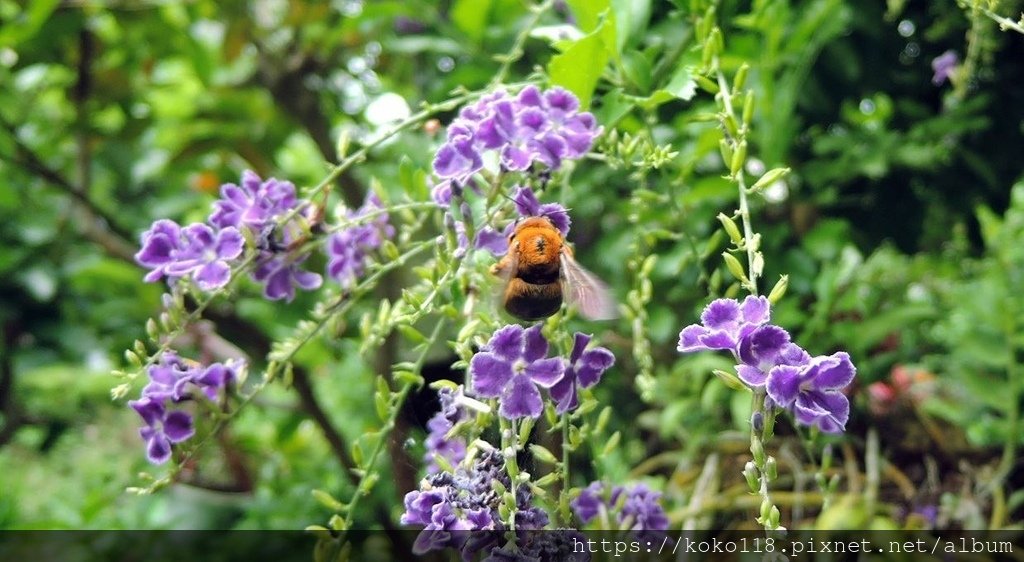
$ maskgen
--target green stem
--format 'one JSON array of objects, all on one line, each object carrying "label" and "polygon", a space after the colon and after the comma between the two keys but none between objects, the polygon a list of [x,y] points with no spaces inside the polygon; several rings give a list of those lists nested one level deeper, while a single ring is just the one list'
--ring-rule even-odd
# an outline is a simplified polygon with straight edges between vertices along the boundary
[{"label": "green stem", "polygon": [[[408,381],[394,397],[388,418],[380,430],[378,439],[364,465],[360,467],[361,475],[359,483],[347,507],[344,528],[349,529],[352,524],[357,505],[361,497],[367,495],[370,490],[369,480],[367,476],[375,466],[384,444],[396,424],[397,418],[408,395],[416,384]],[[438,339],[446,323],[446,319],[440,317],[427,341],[422,344],[423,348],[414,365],[413,372],[419,374],[429,352]]]},{"label": "green stem", "polygon": [[568,494],[571,482],[570,473],[569,417],[568,411],[562,417],[561,423],[562,427],[562,487],[559,504],[559,514],[564,525],[570,525],[568,509]]},{"label": "green stem", "polygon": [[491,81],[488,89],[495,87],[503,83],[510,71],[512,64],[523,56],[525,43],[531,32],[538,24],[542,16],[553,4],[553,0],[546,0],[538,5],[530,8],[532,12],[531,18],[523,29],[517,36],[511,50],[503,56],[502,65]]},{"label": "green stem", "polygon": [[[747,198],[747,188],[742,166],[731,178],[737,184],[739,196],[739,212],[743,226],[744,244],[747,256],[748,266],[747,274],[749,282],[748,288],[753,296],[758,294],[757,279],[758,275],[755,266],[756,249],[752,242],[755,237],[751,223],[749,206]],[[740,139],[732,139],[734,151],[741,141],[745,140],[747,125],[737,118],[732,102],[732,93],[720,67],[719,60],[715,57],[714,66],[725,112],[740,124]],[[727,168],[730,163],[726,162]]]}]

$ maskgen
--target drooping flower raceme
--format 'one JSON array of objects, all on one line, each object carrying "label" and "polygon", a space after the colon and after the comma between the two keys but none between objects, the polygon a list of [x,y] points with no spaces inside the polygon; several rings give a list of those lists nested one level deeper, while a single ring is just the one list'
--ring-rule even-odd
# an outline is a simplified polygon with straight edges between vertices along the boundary
[{"label": "drooping flower raceme", "polygon": [[478,396],[499,399],[499,415],[509,419],[524,417],[539,417],[543,409],[542,397],[537,387],[550,388],[562,378],[565,370],[564,361],[559,357],[547,358],[548,343],[542,334],[540,323],[526,330],[517,323],[503,327],[496,331],[482,350],[473,356],[469,369],[472,379],[472,389]]},{"label": "drooping flower raceme", "polygon": [[239,370],[244,368],[244,362],[234,360],[223,363],[216,363],[206,366],[182,359],[173,350],[162,354],[158,363],[148,366],[147,371],[149,381],[142,391],[139,399],[127,404],[140,415],[146,425],[140,429],[140,435],[146,444],[147,457],[153,464],[162,464],[170,458],[172,445],[187,440],[195,433],[192,417],[188,412],[171,408],[188,401],[201,399],[216,400],[221,391],[237,379]]},{"label": "drooping flower raceme", "polygon": [[353,212],[347,213],[347,219],[354,221],[362,221],[373,213],[377,213],[369,220],[342,229],[331,236],[326,242],[326,252],[328,256],[327,274],[345,288],[351,287],[356,281],[364,273],[370,252],[380,247],[384,240],[394,235],[394,228],[390,225],[388,213],[379,212],[384,206],[377,195],[370,192],[361,208]]},{"label": "drooping flower raceme", "polygon": [[849,401],[842,391],[854,378],[856,371],[848,355],[842,352],[827,356],[813,357],[792,341],[789,333],[779,326],[768,324],[770,318],[769,301],[763,296],[749,296],[741,303],[733,299],[717,299],[707,306],[701,316],[702,323],[685,327],[680,334],[678,351],[729,350],[737,360],[736,371],[740,379],[751,388],[763,389],[774,404],[791,411],[799,424],[817,427],[825,432],[836,433],[844,431],[849,414]]}]

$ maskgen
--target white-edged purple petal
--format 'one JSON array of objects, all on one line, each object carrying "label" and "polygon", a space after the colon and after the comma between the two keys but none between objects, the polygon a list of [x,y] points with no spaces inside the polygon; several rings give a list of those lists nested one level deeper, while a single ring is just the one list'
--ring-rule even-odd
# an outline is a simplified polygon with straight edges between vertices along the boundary
[{"label": "white-edged purple petal", "polygon": [[766,385],[767,394],[781,407],[787,407],[795,401],[800,392],[800,387],[803,380],[802,375],[802,369],[798,367],[785,365],[772,368],[768,375]]},{"label": "white-edged purple petal", "polygon": [[513,374],[510,363],[493,353],[484,351],[476,353],[471,360],[469,370],[471,375],[473,391],[479,396],[491,398],[499,396],[511,379]]},{"label": "white-edged purple petal", "polygon": [[512,419],[524,417],[539,417],[543,410],[543,405],[540,393],[535,385],[527,375],[517,375],[512,378],[511,383],[507,386],[501,397],[501,403],[499,407],[499,414],[506,418]]},{"label": "white-edged purple petal", "polygon": [[529,364],[525,369],[525,373],[531,381],[545,388],[549,388],[556,384],[562,378],[565,371],[565,365],[564,360],[558,357],[541,359]]}]

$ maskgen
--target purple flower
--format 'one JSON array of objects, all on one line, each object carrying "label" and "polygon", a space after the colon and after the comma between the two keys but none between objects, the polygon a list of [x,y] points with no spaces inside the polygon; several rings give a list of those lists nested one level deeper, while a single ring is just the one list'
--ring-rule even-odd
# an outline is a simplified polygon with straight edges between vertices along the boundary
[{"label": "purple flower", "polygon": [[668,517],[659,502],[661,493],[650,490],[645,484],[637,484],[627,487],[617,486],[612,489],[610,497],[606,502],[604,483],[594,482],[584,489],[578,497],[569,504],[584,526],[595,518],[603,509],[610,513],[617,512],[617,522],[626,529],[642,533],[667,530],[669,525]]},{"label": "purple flower", "polygon": [[604,488],[603,482],[595,481],[582,490],[579,496],[570,503],[572,508],[583,525],[588,523],[598,515],[604,505],[604,500],[603,496]]},{"label": "purple flower", "polygon": [[461,221],[453,221],[452,225],[456,233],[458,247],[455,252],[455,257],[463,257],[469,248],[486,250],[496,257],[504,255],[508,249],[508,237],[511,233],[514,225],[509,223],[504,232],[499,232],[490,227],[486,226],[477,230],[475,234],[474,244],[470,244],[466,233],[465,223]]},{"label": "purple flower", "polygon": [[[404,500],[405,510],[400,521],[405,525],[424,525],[415,542],[413,552],[418,554],[437,549],[452,548],[460,551],[465,560],[473,559],[477,552],[505,543],[501,540],[505,527],[498,513],[503,498],[494,491],[493,483],[496,479],[509,489],[510,483],[501,453],[495,450],[480,451],[471,467],[459,466],[454,473],[440,472],[428,475],[421,484],[421,489],[407,493]],[[520,487],[516,495],[516,518],[517,530],[542,528],[548,521],[547,514],[541,509],[530,505],[532,497],[528,487]]]},{"label": "purple flower", "polygon": [[440,468],[436,461],[437,457],[443,457],[451,465],[456,465],[464,459],[466,454],[466,444],[465,439],[458,437],[448,438],[448,434],[463,417],[461,410],[457,406],[456,401],[463,391],[459,386],[459,390],[441,389],[438,393],[440,404],[440,409],[427,423],[428,435],[426,439],[426,452],[423,460],[428,463],[427,472],[431,474],[439,472]]},{"label": "purple flower", "polygon": [[163,403],[153,398],[144,397],[137,401],[132,401],[128,403],[144,420],[146,426],[140,429],[139,434],[146,443],[147,457],[151,463],[162,464],[170,458],[172,444],[181,442],[191,437],[195,432],[190,414],[180,411],[167,411]]},{"label": "purple flower", "polygon": [[681,352],[688,352],[704,350],[732,350],[736,353],[740,341],[759,326],[768,322],[770,315],[770,305],[768,299],[762,296],[747,296],[742,304],[734,299],[722,298],[711,302],[704,310],[701,316],[702,325],[692,324],[681,331],[677,349]]},{"label": "purple flower", "polygon": [[168,275],[166,268],[175,262],[174,254],[180,244],[181,228],[178,224],[171,220],[163,219],[153,223],[150,229],[142,234],[142,246],[139,252],[134,255],[137,263],[152,270],[143,278],[147,282],[154,282]]},{"label": "purple flower", "polygon": [[[395,229],[390,225],[388,214],[382,212],[373,216],[371,220],[347,227],[333,234],[327,241],[327,252],[328,258],[327,275],[339,282],[343,288],[349,288],[354,285],[357,279],[364,274],[370,252],[380,247],[385,239],[393,237]],[[382,202],[372,191],[367,197],[362,207],[346,216],[349,220],[358,221],[383,208]]]},{"label": "purple flower", "polygon": [[169,400],[179,402],[188,398],[188,384],[193,383],[200,368],[196,365],[188,365],[174,351],[168,351],[161,355],[159,362],[149,366],[146,371],[150,381],[142,390],[142,396],[162,403]]},{"label": "purple flower", "polygon": [[561,205],[557,203],[541,204],[530,187],[519,186],[516,190],[512,198],[520,215],[524,217],[539,216],[546,216],[564,237],[568,234],[571,222],[567,210]]},{"label": "purple flower", "polygon": [[555,88],[542,93],[533,85],[525,87],[515,98],[502,91],[494,92],[463,108],[457,118],[448,126],[446,142],[438,149],[433,165],[435,174],[440,178],[463,184],[483,167],[483,152],[493,151],[498,154],[501,165],[508,170],[521,171],[529,169],[534,162],[541,162],[551,169],[558,169],[564,159],[579,159],[589,151],[594,139],[601,131],[592,114],[578,111],[579,103],[575,96],[562,88]]},{"label": "purple flower", "polygon": [[602,347],[586,348],[593,336],[577,332],[574,337],[574,343],[566,369],[561,379],[550,388],[551,397],[557,402],[556,411],[561,414],[574,409],[578,406],[578,388],[592,388],[600,379],[602,374],[615,363],[615,356],[607,349]]},{"label": "purple flower", "polygon": [[849,416],[849,400],[841,391],[855,378],[856,370],[846,352],[838,352],[832,355],[815,357],[805,364],[800,366],[784,365],[773,369],[766,383],[767,394],[778,406],[789,409],[793,412],[798,423],[809,426],[815,425],[825,432],[838,433],[843,431]]},{"label": "purple flower", "polygon": [[153,270],[143,278],[150,283],[164,276],[173,279],[191,276],[201,290],[211,290],[225,285],[230,278],[231,269],[229,262],[242,254],[244,239],[235,227],[229,227],[216,231],[206,224],[195,223],[183,228],[171,220],[157,220],[142,237],[142,247],[135,257],[139,264]]},{"label": "purple flower", "polygon": [[668,517],[659,502],[662,493],[653,491],[643,484],[637,484],[627,489],[619,487],[612,492],[612,503],[617,504],[619,493],[625,493],[625,499],[622,505],[619,519],[620,523],[632,523],[628,529],[635,531],[664,531],[668,529],[669,523]]},{"label": "purple flower", "polygon": [[808,362],[811,358],[802,348],[791,342],[789,333],[776,325],[765,325],[757,328],[746,337],[741,340],[738,353],[739,358],[743,363],[736,366],[738,377],[751,387],[762,387],[774,368],[779,366],[790,365],[797,366]]},{"label": "purple flower", "polygon": [[685,352],[704,350],[729,350],[740,363],[735,366],[738,377],[751,388],[766,390],[768,408],[780,407],[791,410],[798,424],[819,427],[823,432],[837,433],[843,431],[849,416],[849,401],[842,391],[853,379],[856,371],[847,353],[839,352],[829,356],[812,357],[791,340],[790,334],[780,327],[767,323],[770,314],[768,301],[763,297],[748,296],[742,305],[733,299],[718,299],[709,304],[702,315],[702,324],[688,326],[681,331],[678,351]]},{"label": "purple flower", "polygon": [[483,397],[498,397],[500,402],[499,414],[508,419],[523,417],[539,417],[543,408],[542,399],[537,385],[549,388],[559,381],[564,372],[565,364],[561,358],[547,358],[548,343],[541,333],[541,324],[536,325],[526,330],[514,323],[498,329],[484,348],[473,357],[470,364],[474,392]]},{"label": "purple flower", "polygon": [[931,66],[932,66],[934,73],[932,81],[934,85],[938,86],[942,84],[953,76],[959,61],[958,56],[955,51],[947,50],[946,52],[932,60]]},{"label": "purple flower", "polygon": [[288,302],[294,299],[296,286],[306,290],[314,290],[322,285],[322,277],[318,274],[305,270],[301,266],[308,256],[293,257],[287,254],[277,254],[270,252],[265,252],[258,263],[252,275],[253,280],[264,285],[264,297],[270,300],[277,300],[284,299]]},{"label": "purple flower", "polygon": [[159,362],[148,367],[147,371],[150,381],[143,389],[139,400],[128,403],[142,418],[146,426],[140,429],[140,435],[146,443],[148,460],[155,464],[161,464],[170,458],[172,444],[181,442],[191,437],[195,432],[191,416],[184,411],[168,409],[171,405],[198,399],[202,396],[214,401],[221,390],[237,379],[237,371],[245,366],[242,361],[230,360],[225,363],[215,363],[205,367],[193,361],[181,359],[175,351],[167,351],[161,355]]},{"label": "purple flower", "polygon": [[221,199],[214,203],[215,209],[208,219],[210,223],[220,228],[233,227],[239,228],[248,227],[255,233],[261,232],[274,218],[295,208],[298,204],[295,187],[292,183],[271,178],[265,181],[252,171],[246,169],[242,176],[240,185],[226,184],[221,187]]}]

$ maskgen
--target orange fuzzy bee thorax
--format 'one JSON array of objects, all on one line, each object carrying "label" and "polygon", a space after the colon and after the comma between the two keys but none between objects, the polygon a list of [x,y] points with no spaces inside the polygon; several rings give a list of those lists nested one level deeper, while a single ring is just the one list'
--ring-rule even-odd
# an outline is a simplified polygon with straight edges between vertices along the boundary
[{"label": "orange fuzzy bee thorax", "polygon": [[544,217],[531,217],[522,222],[516,229],[511,241],[511,249],[516,252],[520,268],[526,267],[533,268],[538,266],[549,267],[557,267],[562,249],[563,242],[560,232]]}]

